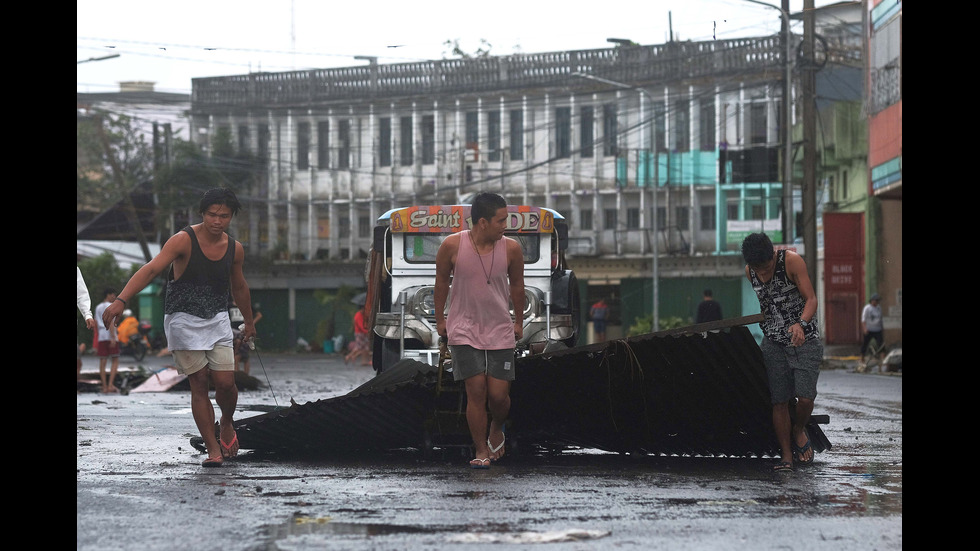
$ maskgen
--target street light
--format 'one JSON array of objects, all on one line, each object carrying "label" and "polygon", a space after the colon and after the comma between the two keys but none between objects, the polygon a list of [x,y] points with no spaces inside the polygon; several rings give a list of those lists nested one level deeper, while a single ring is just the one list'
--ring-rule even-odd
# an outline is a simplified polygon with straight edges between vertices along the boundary
[{"label": "street light", "polygon": [[784,146],[783,207],[784,229],[785,227],[784,243],[792,243],[795,237],[792,204],[792,162],[791,93],[791,39],[789,14],[785,9],[757,0],[744,0],[752,3],[778,10],[783,21],[784,40],[786,49],[784,64],[784,88],[783,92],[784,110]]},{"label": "street light", "polygon": [[[658,182],[656,173],[648,165],[648,173],[652,174],[652,212],[651,216],[652,236],[652,292],[653,296],[652,303],[652,332],[659,332],[659,249],[657,231]],[[580,72],[573,72],[572,76],[593,80],[621,88],[635,90],[644,94],[649,98],[651,111],[649,148],[651,161],[656,165],[655,136],[655,120],[654,97],[650,92],[643,88],[622,83]]]}]

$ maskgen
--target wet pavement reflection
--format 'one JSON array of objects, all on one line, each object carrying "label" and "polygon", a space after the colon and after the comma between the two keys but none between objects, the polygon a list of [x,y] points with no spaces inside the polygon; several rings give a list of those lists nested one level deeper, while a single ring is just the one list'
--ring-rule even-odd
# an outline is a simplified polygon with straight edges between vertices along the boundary
[{"label": "wet pavement reflection", "polygon": [[[902,549],[902,423],[901,378],[835,370],[822,372],[815,412],[830,415],[830,424],[822,426],[835,449],[817,455],[815,464],[787,473],[772,473],[772,458],[631,456],[583,449],[548,455],[521,455],[514,451],[485,471],[468,469],[462,448],[427,458],[414,449],[367,456],[325,457],[246,452],[219,469],[201,469],[202,454],[188,444],[196,430],[189,412],[189,392],[118,395],[79,393],[77,401],[77,549],[223,549],[227,550],[372,549],[390,550],[514,548],[547,543],[547,549]],[[322,355],[269,356],[263,366],[272,387],[240,392],[238,419],[284,405],[343,394],[368,379],[374,372]],[[256,361],[252,370],[264,379]]]}]

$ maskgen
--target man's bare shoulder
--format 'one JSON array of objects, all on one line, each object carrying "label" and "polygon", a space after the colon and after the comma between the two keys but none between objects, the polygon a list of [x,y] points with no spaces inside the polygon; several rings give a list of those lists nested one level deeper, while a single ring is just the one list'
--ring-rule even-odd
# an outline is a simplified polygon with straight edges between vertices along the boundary
[{"label": "man's bare shoulder", "polygon": [[181,230],[170,237],[164,245],[162,250],[170,249],[175,253],[189,253],[191,246],[191,237],[186,231]]},{"label": "man's bare shoulder", "polygon": [[441,249],[444,248],[448,250],[458,249],[460,241],[461,235],[460,233],[453,233],[445,238],[442,242],[440,246]]}]

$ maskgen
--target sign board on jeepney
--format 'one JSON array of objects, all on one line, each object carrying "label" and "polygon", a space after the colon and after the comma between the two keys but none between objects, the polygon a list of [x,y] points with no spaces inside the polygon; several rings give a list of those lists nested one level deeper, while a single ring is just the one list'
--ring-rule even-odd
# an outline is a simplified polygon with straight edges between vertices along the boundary
[{"label": "sign board on jeepney", "polygon": [[[412,206],[393,211],[390,215],[390,228],[392,232],[403,233],[454,233],[471,228],[470,205],[443,205],[439,206]],[[507,207],[508,213],[506,231],[521,233],[551,233],[554,229],[554,215],[552,211],[537,207],[512,205]]]}]

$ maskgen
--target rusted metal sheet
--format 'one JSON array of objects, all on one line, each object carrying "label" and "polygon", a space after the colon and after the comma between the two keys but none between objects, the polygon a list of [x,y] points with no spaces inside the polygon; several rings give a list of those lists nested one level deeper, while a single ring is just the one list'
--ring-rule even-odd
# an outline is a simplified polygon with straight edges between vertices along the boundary
[{"label": "rusted metal sheet", "polygon": [[[761,314],[523,357],[516,362],[517,379],[513,385],[511,413],[507,428],[509,450],[588,448],[625,453],[696,456],[779,456],[779,447],[772,430],[770,400],[761,351],[745,325],[759,321]],[[330,454],[408,448],[426,449],[470,444],[465,422],[465,398],[460,387],[444,375],[441,385],[437,367],[408,359],[347,394],[235,421],[242,449],[309,451]],[[828,450],[831,445],[815,421],[807,427],[816,451]]]}]

